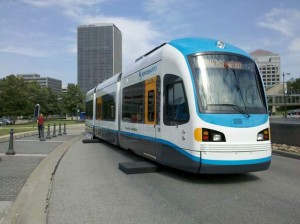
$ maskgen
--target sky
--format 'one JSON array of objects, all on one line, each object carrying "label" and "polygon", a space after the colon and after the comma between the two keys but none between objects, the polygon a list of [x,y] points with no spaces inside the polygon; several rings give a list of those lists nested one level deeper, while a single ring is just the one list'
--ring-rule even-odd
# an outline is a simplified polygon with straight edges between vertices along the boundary
[{"label": "sky", "polygon": [[300,78],[300,0],[253,0],[249,1],[237,0],[101,0],[0,0],[0,78],[13,74],[36,73],[44,77],[49,77],[62,80],[63,84],[73,83],[77,84],[77,28],[82,25],[101,23],[113,23],[122,31],[123,45],[123,69],[134,63],[135,59],[163,43],[182,37],[201,37],[217,39],[230,43],[250,53],[258,49],[274,52],[279,54],[281,58],[281,72],[290,73],[290,78]]}]

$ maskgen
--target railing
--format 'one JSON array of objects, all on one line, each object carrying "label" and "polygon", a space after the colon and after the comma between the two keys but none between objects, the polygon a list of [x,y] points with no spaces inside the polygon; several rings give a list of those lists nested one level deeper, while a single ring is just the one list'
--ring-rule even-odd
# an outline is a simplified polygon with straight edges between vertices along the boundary
[{"label": "railing", "polygon": [[300,106],[300,94],[294,94],[290,95],[286,95],[285,98],[285,102],[284,100],[284,96],[282,95],[268,95],[267,98],[269,107],[270,106],[284,106],[286,103],[286,106]]}]

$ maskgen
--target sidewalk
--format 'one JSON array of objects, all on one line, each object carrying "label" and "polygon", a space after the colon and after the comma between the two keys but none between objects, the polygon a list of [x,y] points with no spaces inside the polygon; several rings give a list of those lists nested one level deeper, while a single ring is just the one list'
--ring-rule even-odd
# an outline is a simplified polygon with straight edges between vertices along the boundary
[{"label": "sidewalk", "polygon": [[[70,146],[75,141],[83,137],[84,129],[84,124],[67,126],[67,135],[65,135],[54,137],[45,141],[40,141],[37,136],[37,132],[32,132],[30,136],[22,134],[18,134],[20,138],[14,139],[14,150],[17,155],[9,156],[6,155],[9,145],[9,141],[0,142],[0,212],[0,224],[5,223],[13,223],[18,220],[13,218],[15,216],[21,217],[22,211],[28,205],[23,203],[33,202],[32,198],[37,197],[40,189],[46,188],[47,193],[49,189],[49,183],[52,174],[55,168],[63,154]],[[45,166],[40,178],[37,178],[36,173],[37,168],[43,167],[43,165],[48,161],[47,167]],[[25,193],[28,198],[24,198],[24,190],[29,189],[30,194]],[[48,181],[47,172],[50,172],[50,177]],[[31,185],[34,181],[37,186]],[[30,183],[30,179],[34,180]],[[29,223],[34,223],[30,221]]]}]

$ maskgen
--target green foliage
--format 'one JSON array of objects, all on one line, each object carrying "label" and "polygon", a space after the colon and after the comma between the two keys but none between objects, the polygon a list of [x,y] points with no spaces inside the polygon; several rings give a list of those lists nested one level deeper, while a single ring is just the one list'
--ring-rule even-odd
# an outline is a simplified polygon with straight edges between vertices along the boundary
[{"label": "green foliage", "polygon": [[22,78],[18,78],[13,75],[10,75],[0,81],[0,103],[1,107],[0,116],[11,116],[15,117],[25,113],[26,115],[29,105],[28,97],[29,98],[28,86]]},{"label": "green foliage", "polygon": [[63,106],[66,112],[70,115],[77,115],[77,110],[82,111],[86,110],[85,109],[85,106],[84,101],[85,97],[83,93],[81,91],[78,85],[73,84],[69,84],[67,88],[67,92],[63,94],[62,95],[62,100],[64,104]]},{"label": "green foliage", "polygon": [[300,92],[300,78],[297,79],[293,82],[287,82],[288,87],[289,91],[293,92],[294,91],[299,94]]},{"label": "green foliage", "polygon": [[16,118],[18,116],[33,116],[35,104],[40,104],[41,108],[40,112],[44,114],[45,116],[63,113],[63,112],[68,113],[71,115],[76,115],[77,107],[80,111],[84,111],[85,106],[84,103],[85,96],[80,90],[79,86],[74,84],[69,84],[68,86],[67,93],[58,95],[49,88],[45,88],[40,86],[37,82],[25,82],[23,78],[17,77],[13,75],[10,75],[0,81],[0,117],[7,116]]}]

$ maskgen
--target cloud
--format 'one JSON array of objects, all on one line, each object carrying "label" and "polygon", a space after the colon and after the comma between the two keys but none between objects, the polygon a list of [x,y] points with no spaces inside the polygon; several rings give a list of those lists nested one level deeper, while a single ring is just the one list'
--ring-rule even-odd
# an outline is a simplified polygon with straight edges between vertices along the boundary
[{"label": "cloud", "polygon": [[133,64],[135,59],[142,55],[151,50],[156,46],[160,44],[164,41],[163,35],[157,30],[153,26],[150,22],[141,20],[136,20],[120,17],[113,17],[91,16],[86,15],[84,16],[80,16],[80,18],[76,18],[83,24],[108,23],[113,23],[120,29],[122,33],[123,45],[123,67],[127,67],[128,65]]},{"label": "cloud", "polygon": [[49,56],[44,52],[36,50],[37,49],[23,47],[19,47],[8,45],[10,46],[3,47],[5,48],[0,48],[0,52],[11,53],[15,54],[19,54],[34,57],[45,57]]},{"label": "cloud", "polygon": [[174,7],[169,7],[177,4],[175,3],[179,1],[177,0],[149,0],[145,2],[144,5],[145,10],[151,13],[154,13],[158,15],[165,16],[174,11]]},{"label": "cloud", "polygon": [[296,52],[300,52],[300,38],[299,38],[292,40],[292,41],[289,46],[288,49],[289,51]]},{"label": "cloud", "polygon": [[190,4],[187,4],[185,0],[146,0],[143,4],[144,11],[148,13],[151,17],[151,20],[160,26],[165,32],[170,34],[170,36],[188,36],[192,28],[191,22],[189,18],[189,14],[195,13],[194,7],[193,9]]},{"label": "cloud", "polygon": [[68,52],[73,54],[77,54],[77,45],[70,45],[68,48]]},{"label": "cloud", "polygon": [[102,3],[108,1],[106,0],[22,0],[23,2],[27,4],[38,8],[42,8],[57,7],[61,9],[64,14],[71,17],[76,16],[80,14],[85,14],[82,12],[86,9],[91,9],[96,8],[96,6]]},{"label": "cloud", "polygon": [[31,5],[37,7],[42,7],[59,6],[65,8],[75,7],[80,6],[90,6],[101,3],[107,1],[105,0],[58,0],[60,1],[54,0],[22,0],[23,2]]},{"label": "cloud", "polygon": [[289,36],[293,36],[296,32],[300,30],[299,26],[300,20],[300,11],[293,9],[281,9],[273,8],[271,11],[262,16],[262,17],[258,23],[257,22],[258,26],[266,28],[277,31],[284,35]]},{"label": "cloud", "polygon": [[[135,18],[112,17],[101,15],[96,10],[100,8],[101,4],[107,0],[59,0],[61,1],[53,0],[23,0],[24,3],[29,4],[35,7],[60,7],[63,14],[78,24],[83,25],[93,24],[100,23],[113,23],[121,30],[122,34],[123,60],[123,67],[127,67],[129,64],[133,64],[135,59],[149,51],[166,40],[163,35],[156,29],[152,23],[146,20],[139,20]],[[69,47],[69,52],[76,52],[73,45]]]}]

